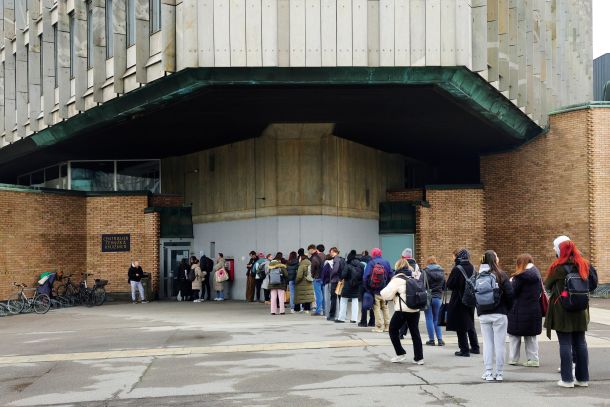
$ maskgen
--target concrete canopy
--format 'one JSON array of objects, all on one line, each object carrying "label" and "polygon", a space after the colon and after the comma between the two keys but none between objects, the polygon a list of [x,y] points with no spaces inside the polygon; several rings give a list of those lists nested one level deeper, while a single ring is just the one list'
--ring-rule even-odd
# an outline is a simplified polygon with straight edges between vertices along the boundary
[{"label": "concrete canopy", "polygon": [[188,69],[158,80],[142,88],[110,101],[19,141],[0,150],[0,181],[14,182],[18,174],[34,170],[63,160],[92,159],[163,158],[209,148],[259,136],[269,123],[335,123],[335,135],[384,150],[424,160],[430,157],[446,157],[464,154],[471,156],[514,148],[539,134],[543,130],[501,94],[478,75],[463,67],[351,68],[238,68]]}]

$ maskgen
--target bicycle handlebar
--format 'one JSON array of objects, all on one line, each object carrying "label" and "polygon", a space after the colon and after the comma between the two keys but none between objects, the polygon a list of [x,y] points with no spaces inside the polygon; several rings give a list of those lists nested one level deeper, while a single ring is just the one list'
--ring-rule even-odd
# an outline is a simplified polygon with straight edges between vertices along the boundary
[{"label": "bicycle handlebar", "polygon": [[27,285],[23,283],[18,284],[17,282],[13,282],[13,285],[17,287],[23,287],[23,288],[27,287]]}]

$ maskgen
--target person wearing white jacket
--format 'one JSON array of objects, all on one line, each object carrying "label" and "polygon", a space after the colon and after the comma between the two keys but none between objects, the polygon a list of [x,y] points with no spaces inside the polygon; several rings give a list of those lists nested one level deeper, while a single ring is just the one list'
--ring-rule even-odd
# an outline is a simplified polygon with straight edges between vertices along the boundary
[{"label": "person wearing white jacket", "polygon": [[390,322],[389,329],[389,335],[395,351],[397,355],[391,359],[391,363],[398,363],[407,360],[406,352],[402,346],[400,340],[400,329],[405,323],[410,332],[413,344],[414,357],[413,363],[419,365],[424,365],[423,351],[423,347],[419,330],[418,325],[420,317],[420,310],[408,308],[406,304],[406,279],[413,276],[413,270],[406,259],[401,259],[396,264],[396,274],[380,294],[383,299],[387,301],[394,300],[394,313]]}]

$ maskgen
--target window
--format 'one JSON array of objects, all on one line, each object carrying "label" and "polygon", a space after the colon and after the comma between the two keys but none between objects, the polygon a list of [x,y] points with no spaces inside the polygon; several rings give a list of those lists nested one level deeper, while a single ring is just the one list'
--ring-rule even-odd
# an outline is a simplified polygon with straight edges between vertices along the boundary
[{"label": "window", "polygon": [[105,5],[106,34],[106,58],[109,59],[113,57],[113,25],[112,0],[106,0]]},{"label": "window", "polygon": [[86,3],[87,13],[87,67],[90,68],[92,67],[93,59],[93,9],[90,0]]},{"label": "window", "polygon": [[150,30],[152,34],[161,30],[161,0],[150,0],[149,6],[150,20]]},{"label": "window", "polygon": [[160,168],[159,161],[155,160],[153,161],[117,161],[117,191],[141,191],[148,190],[155,193],[160,193]]},{"label": "window", "polygon": [[54,39],[53,37],[54,57],[54,85],[57,89],[58,85],[58,33],[57,24],[53,25],[53,33]]},{"label": "window", "polygon": [[69,36],[70,58],[70,78],[74,78],[75,64],[76,47],[75,42],[75,19],[74,12],[69,14]]},{"label": "window", "polygon": [[92,191],[114,191],[114,161],[86,161],[84,162],[71,162],[71,190]]},{"label": "window", "polygon": [[135,9],[135,4],[136,0],[127,0],[126,20],[127,26],[127,47],[134,45],[136,36],[135,35],[136,28]]}]

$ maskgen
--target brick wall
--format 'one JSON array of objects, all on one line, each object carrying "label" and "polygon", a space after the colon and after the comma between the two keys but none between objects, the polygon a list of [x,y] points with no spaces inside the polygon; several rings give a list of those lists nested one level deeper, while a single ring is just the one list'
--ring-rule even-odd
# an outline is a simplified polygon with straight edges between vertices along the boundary
[{"label": "brick wall", "polygon": [[424,189],[406,189],[404,190],[393,190],[387,191],[386,198],[389,202],[404,201],[419,201],[424,199]]},{"label": "brick wall", "polygon": [[[128,292],[127,271],[132,258],[140,260],[145,271],[153,273],[153,290],[157,290],[159,283],[159,213],[143,213],[149,203],[147,195],[136,195],[132,196],[118,195],[87,197],[82,194],[58,193],[8,189],[0,189],[0,295],[0,299],[7,298],[13,291],[12,282],[17,281],[32,285],[42,271],[60,270],[67,274],[73,274],[76,282],[80,281],[80,273],[86,271],[95,273],[95,278],[107,279],[111,283],[105,288],[110,292]],[[101,234],[108,233],[131,233],[131,252],[101,253]]]},{"label": "brick wall", "polygon": [[[551,116],[549,132],[511,152],[481,157],[481,177],[485,187],[487,247],[497,251],[503,267],[508,271],[513,271],[516,258],[521,253],[530,253],[543,273],[554,259],[552,241],[556,236],[565,234],[571,237],[587,257],[591,255],[592,232],[599,230],[602,223],[590,228],[590,212],[592,199],[596,194],[602,194],[601,190],[593,188],[594,196],[590,196],[590,186],[595,186],[595,180],[589,177],[589,168],[592,160],[598,160],[594,166],[599,171],[608,167],[608,158],[602,164],[598,159],[604,154],[599,150],[607,140],[591,146],[591,126],[601,126],[602,117],[596,116],[596,121],[592,125],[589,108]],[[608,208],[599,206],[601,218],[608,217]],[[607,196],[610,189],[606,186],[604,192]],[[599,174],[598,179],[609,180]],[[608,273],[604,279],[608,283]]]},{"label": "brick wall", "polygon": [[418,263],[424,264],[427,257],[433,255],[448,273],[453,265],[453,259],[452,254],[455,249],[465,247],[469,249],[473,257],[478,258],[485,249],[485,212],[484,193],[483,189],[426,189],[426,199],[430,207],[418,206],[416,216],[416,252]]},{"label": "brick wall", "polygon": [[149,199],[149,207],[179,207],[184,205],[184,197],[180,195],[152,195]]}]

